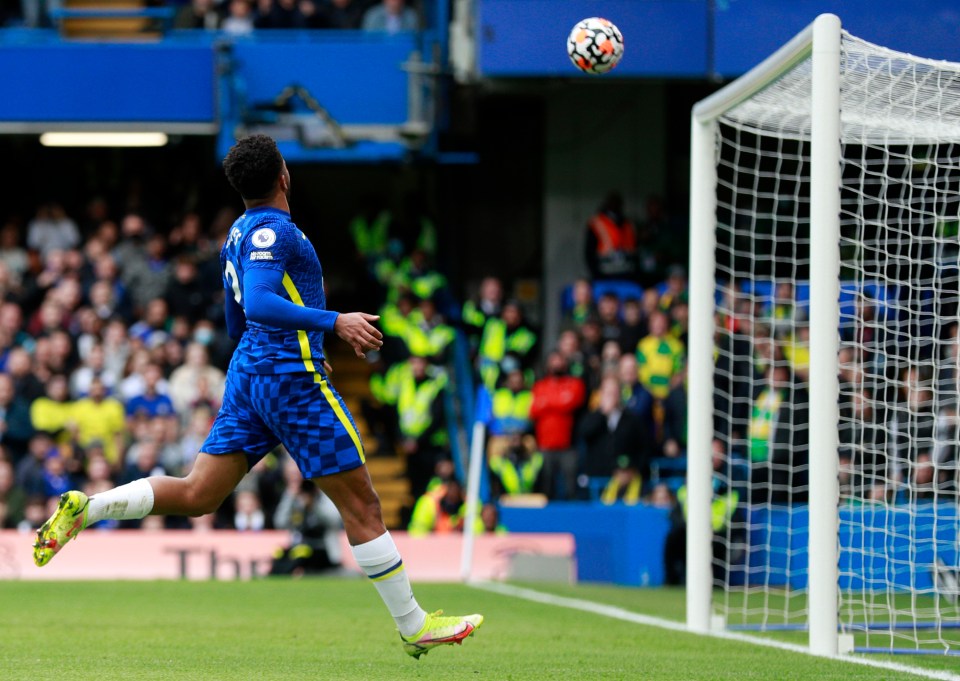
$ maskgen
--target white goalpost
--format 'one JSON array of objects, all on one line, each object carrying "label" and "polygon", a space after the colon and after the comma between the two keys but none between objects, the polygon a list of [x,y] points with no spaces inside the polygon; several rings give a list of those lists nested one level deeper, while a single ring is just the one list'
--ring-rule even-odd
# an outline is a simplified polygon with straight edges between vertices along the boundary
[{"label": "white goalpost", "polygon": [[838,17],[825,14],[762,63],[693,108],[691,127],[691,218],[687,531],[687,622],[689,629],[808,630],[810,651],[823,656],[852,651],[960,655],[958,465],[960,450],[960,315],[960,64],[923,59],[867,43],[843,31]]}]

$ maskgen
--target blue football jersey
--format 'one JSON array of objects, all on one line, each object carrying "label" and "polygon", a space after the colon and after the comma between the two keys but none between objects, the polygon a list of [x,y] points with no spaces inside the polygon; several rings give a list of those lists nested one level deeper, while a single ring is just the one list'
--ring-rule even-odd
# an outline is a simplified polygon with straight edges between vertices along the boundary
[{"label": "blue football jersey", "polygon": [[[322,310],[326,309],[321,266],[313,245],[291,220],[289,213],[270,207],[262,207],[248,210],[236,220],[221,251],[220,260],[226,290],[246,310],[243,297],[245,274],[255,268],[267,268],[283,272],[284,295],[295,304]],[[275,374],[323,370],[323,333],[316,331],[292,331],[247,320],[246,328],[230,363],[230,370],[259,374]]]}]

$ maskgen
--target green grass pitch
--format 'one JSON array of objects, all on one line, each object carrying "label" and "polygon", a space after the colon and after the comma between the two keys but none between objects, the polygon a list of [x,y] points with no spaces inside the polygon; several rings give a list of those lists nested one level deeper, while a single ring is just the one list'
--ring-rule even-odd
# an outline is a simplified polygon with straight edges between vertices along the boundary
[{"label": "green grass pitch", "polygon": [[[360,578],[244,581],[240,582],[86,582],[80,583],[0,582],[0,680],[12,681],[54,678],[76,680],[174,679],[182,681],[353,679],[401,681],[407,679],[452,680],[636,679],[659,681],[774,679],[779,680],[898,680],[918,677],[750,645],[658,629],[548,605],[537,604],[458,585],[419,584],[414,587],[421,604],[430,609],[444,608],[448,614],[482,612],[487,619],[477,634],[462,645],[435,650],[417,662],[403,653],[394,627],[373,588]],[[554,593],[614,604],[629,610],[676,619],[684,612],[682,591],[581,586],[550,588]],[[956,660],[901,660],[897,661],[955,670]]]}]

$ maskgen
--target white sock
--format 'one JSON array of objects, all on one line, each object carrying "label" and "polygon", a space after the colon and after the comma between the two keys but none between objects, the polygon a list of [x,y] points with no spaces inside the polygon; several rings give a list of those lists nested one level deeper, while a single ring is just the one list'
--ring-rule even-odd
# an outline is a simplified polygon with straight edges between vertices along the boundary
[{"label": "white sock", "polygon": [[90,505],[87,521],[87,526],[104,519],[113,519],[117,520],[140,519],[148,515],[154,506],[154,494],[153,489],[147,479],[139,479],[132,482],[95,495],[90,498]]},{"label": "white sock", "polygon": [[424,624],[426,613],[419,605],[414,597],[410,583],[399,553],[388,531],[384,534],[366,543],[351,547],[357,563],[371,580],[394,619],[403,636],[410,636],[418,632]]}]

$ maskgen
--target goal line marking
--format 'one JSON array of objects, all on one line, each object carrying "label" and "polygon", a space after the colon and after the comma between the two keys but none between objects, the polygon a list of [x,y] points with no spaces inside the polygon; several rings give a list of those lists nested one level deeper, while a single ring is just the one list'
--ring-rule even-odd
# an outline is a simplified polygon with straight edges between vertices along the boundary
[{"label": "goal line marking", "polygon": [[[521,587],[495,582],[468,582],[469,586],[490,592],[540,603],[582,611],[637,624],[691,634],[704,635],[722,639],[736,641],[808,655],[812,655],[805,646],[745,634],[726,631],[696,632],[690,631],[683,623],[634,612],[618,607],[575,598],[565,597]],[[960,676],[946,671],[920,668],[897,663],[844,655],[823,658],[842,662],[899,672],[942,681],[960,681]]]}]

